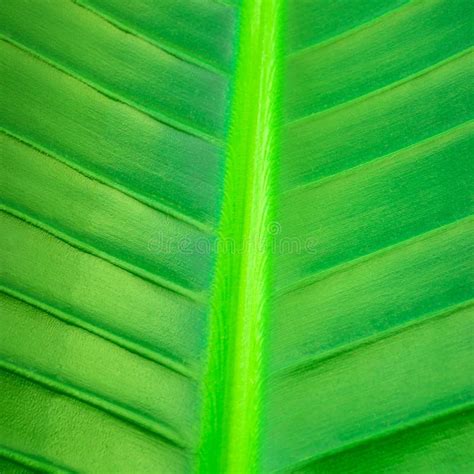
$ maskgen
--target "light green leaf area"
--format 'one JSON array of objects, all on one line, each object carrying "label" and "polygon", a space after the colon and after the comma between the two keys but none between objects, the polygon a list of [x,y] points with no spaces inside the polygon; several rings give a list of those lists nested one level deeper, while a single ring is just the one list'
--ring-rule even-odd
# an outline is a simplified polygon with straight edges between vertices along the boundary
[{"label": "light green leaf area", "polygon": [[0,472],[187,473],[471,474],[474,470],[474,312],[472,186],[474,171],[473,31],[474,8],[470,0],[0,0],[1,36],[0,52],[1,160]]}]

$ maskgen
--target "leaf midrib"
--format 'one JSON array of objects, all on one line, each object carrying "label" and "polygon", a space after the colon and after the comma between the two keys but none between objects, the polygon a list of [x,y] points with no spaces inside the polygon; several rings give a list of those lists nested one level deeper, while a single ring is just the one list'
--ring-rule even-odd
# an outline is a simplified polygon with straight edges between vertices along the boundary
[{"label": "leaf midrib", "polygon": [[[239,45],[231,105],[232,109],[228,139],[224,196],[219,232],[219,248],[211,306],[211,312],[208,372],[204,384],[203,421],[199,471],[204,472],[257,472],[259,463],[258,455],[265,344],[265,323],[269,298],[271,258],[270,252],[274,189],[274,156],[278,140],[277,131],[279,88],[281,7],[283,2],[276,0],[244,0],[240,11],[238,41]],[[224,247],[230,241],[231,249]]]}]

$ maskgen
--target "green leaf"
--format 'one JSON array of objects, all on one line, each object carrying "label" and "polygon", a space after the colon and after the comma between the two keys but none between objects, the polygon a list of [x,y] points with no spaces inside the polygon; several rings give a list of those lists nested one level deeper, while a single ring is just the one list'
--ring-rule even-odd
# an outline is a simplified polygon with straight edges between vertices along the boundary
[{"label": "green leaf", "polygon": [[472,29],[473,9],[469,0],[2,0],[2,41],[0,46],[2,215],[0,353],[0,472],[247,473],[293,472],[340,473],[471,473],[473,469],[473,339],[472,182],[473,172]]}]

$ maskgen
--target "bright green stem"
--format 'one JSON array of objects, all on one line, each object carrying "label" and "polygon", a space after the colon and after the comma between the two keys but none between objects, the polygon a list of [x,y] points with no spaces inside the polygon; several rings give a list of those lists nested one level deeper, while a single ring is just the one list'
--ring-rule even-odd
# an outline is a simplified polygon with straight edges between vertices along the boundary
[{"label": "bright green stem", "polygon": [[257,456],[264,356],[263,337],[267,312],[271,258],[274,159],[278,128],[277,123],[279,88],[278,77],[280,50],[280,0],[244,0],[241,12],[239,46],[228,146],[224,198],[219,237],[219,249],[212,305],[209,365],[205,389],[203,433],[200,461],[200,472],[237,473],[257,472],[259,463]]}]

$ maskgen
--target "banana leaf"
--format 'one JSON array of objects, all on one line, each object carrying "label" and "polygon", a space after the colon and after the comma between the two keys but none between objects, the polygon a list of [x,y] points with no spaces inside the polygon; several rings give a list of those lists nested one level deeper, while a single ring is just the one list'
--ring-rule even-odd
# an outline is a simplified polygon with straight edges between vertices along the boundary
[{"label": "banana leaf", "polygon": [[473,161],[472,30],[474,6],[465,0],[1,0],[1,162],[0,473],[53,472],[118,473],[462,473],[474,473],[474,368],[472,196]]}]

